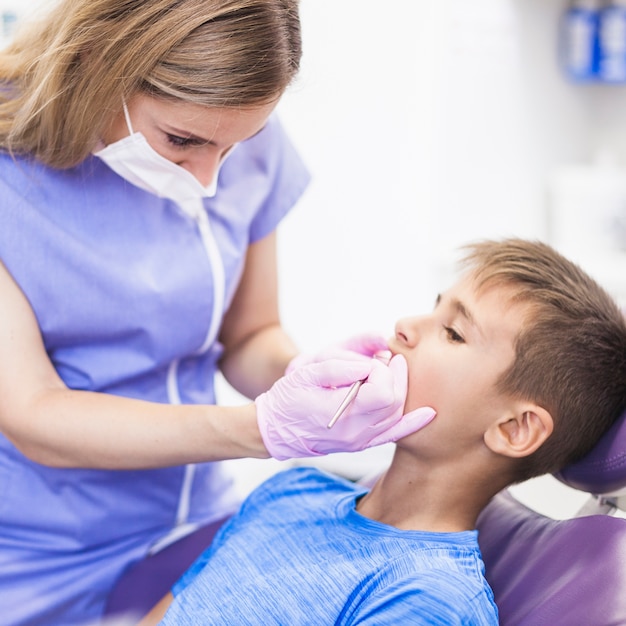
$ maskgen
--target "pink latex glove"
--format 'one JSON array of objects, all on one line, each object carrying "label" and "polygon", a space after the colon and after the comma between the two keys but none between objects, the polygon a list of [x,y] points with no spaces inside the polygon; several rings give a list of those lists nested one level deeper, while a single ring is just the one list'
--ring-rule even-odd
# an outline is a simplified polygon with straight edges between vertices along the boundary
[{"label": "pink latex glove", "polygon": [[328,347],[318,353],[312,354],[300,354],[291,360],[286,369],[286,374],[290,373],[299,367],[313,363],[317,363],[334,358],[353,358],[358,359],[362,357],[369,358],[373,357],[375,354],[388,351],[388,345],[387,341],[384,337],[373,334],[362,334],[350,338],[344,341]]},{"label": "pink latex glove", "polygon": [[[397,440],[418,430],[430,422],[436,411],[426,406],[402,416],[407,390],[407,366],[403,356],[397,355],[386,365],[375,359],[332,359],[299,367],[275,383],[269,391],[257,397],[255,401],[259,428],[265,445],[271,456],[279,460],[341,452],[353,452]],[[354,401],[331,429],[326,426],[344,398],[352,382],[367,378]]]}]

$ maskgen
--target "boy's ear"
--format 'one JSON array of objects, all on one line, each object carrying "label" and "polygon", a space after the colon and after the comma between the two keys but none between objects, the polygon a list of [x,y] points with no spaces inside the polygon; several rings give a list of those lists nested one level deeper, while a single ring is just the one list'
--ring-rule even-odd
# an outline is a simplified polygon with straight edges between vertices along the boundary
[{"label": "boy's ear", "polygon": [[506,456],[517,458],[528,456],[537,450],[552,433],[554,425],[551,414],[546,410],[538,405],[523,403],[518,406],[513,413],[494,421],[485,433],[484,438],[485,443],[493,452]]}]

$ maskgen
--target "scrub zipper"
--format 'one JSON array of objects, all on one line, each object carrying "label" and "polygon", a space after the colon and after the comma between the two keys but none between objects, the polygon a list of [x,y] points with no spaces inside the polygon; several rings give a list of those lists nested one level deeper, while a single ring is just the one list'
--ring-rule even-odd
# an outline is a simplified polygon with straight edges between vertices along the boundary
[{"label": "scrub zipper", "polygon": [[[225,303],[225,272],[223,262],[205,210],[201,199],[193,199],[181,207],[185,214],[194,219],[200,233],[203,246],[208,257],[213,274],[213,307],[211,319],[208,331],[204,341],[195,354],[199,355],[205,352],[213,345],[218,333]],[[187,522],[189,516],[191,496],[196,467],[193,463],[186,466],[177,509],[175,526],[169,533],[154,544],[150,550],[150,554],[154,554],[183,537],[191,533],[197,528],[197,524],[192,524]],[[178,384],[178,369],[180,360],[176,359],[169,366],[167,376],[167,393],[170,404],[182,404]]]}]

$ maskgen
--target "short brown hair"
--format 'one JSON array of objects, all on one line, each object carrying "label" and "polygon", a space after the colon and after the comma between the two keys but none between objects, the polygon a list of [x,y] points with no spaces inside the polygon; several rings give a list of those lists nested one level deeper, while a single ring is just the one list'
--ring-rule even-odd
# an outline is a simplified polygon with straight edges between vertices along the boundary
[{"label": "short brown hair", "polygon": [[513,301],[527,304],[527,313],[523,327],[516,340],[514,362],[498,381],[499,391],[510,396],[533,401],[550,412],[554,421],[554,432],[539,449],[521,462],[516,480],[524,480],[533,476],[556,471],[586,454],[626,408],[626,325],[624,316],[612,298],[583,270],[544,243],[508,239],[499,242],[487,241],[467,246],[463,266],[470,270],[479,288],[490,285],[504,285],[512,287]]},{"label": "short brown hair", "polygon": [[92,151],[113,117],[122,109],[122,102],[138,92],[211,107],[248,107],[267,103],[279,97],[298,71],[302,49],[297,0],[61,0],[46,17],[19,32],[12,43],[0,52],[0,150],[16,154],[29,154],[48,165],[59,168],[71,167],[82,161]]}]

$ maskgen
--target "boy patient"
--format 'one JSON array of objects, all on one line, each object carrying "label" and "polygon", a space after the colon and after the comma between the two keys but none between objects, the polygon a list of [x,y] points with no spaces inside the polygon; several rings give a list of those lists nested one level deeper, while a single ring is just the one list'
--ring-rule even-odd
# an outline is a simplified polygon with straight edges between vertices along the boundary
[{"label": "boy patient", "polygon": [[431,405],[438,415],[426,428],[398,441],[391,465],[370,490],[313,468],[289,469],[271,478],[249,496],[236,516],[223,527],[212,545],[141,624],[161,623],[165,625],[208,624],[378,624],[498,625],[498,613],[486,578],[474,528],[478,514],[497,492],[513,483],[556,470],[586,454],[626,407],[626,327],[621,313],[609,296],[585,273],[544,244],[513,239],[467,246],[459,282],[439,296],[431,313],[398,321],[388,349],[407,360],[409,381],[405,411]]}]

